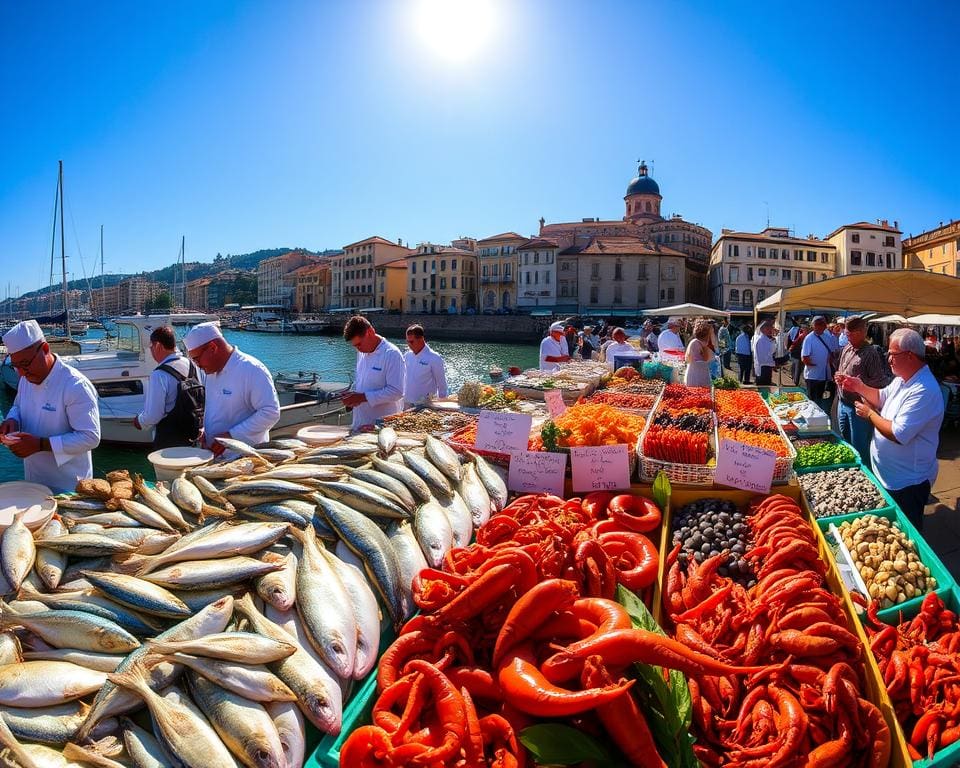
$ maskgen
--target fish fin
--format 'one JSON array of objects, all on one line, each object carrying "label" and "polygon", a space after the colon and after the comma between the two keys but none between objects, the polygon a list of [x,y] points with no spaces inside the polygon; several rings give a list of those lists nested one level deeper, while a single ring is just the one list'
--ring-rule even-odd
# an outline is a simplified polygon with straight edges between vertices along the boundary
[{"label": "fish fin", "polygon": [[143,694],[145,690],[152,692],[150,688],[144,668],[140,663],[134,663],[125,670],[112,673],[107,675],[107,680],[117,686],[129,689],[139,694]]},{"label": "fish fin", "polygon": [[141,576],[149,572],[152,568],[154,564],[155,556],[149,555],[129,554],[119,556],[113,560],[113,566],[118,573],[125,575]]}]

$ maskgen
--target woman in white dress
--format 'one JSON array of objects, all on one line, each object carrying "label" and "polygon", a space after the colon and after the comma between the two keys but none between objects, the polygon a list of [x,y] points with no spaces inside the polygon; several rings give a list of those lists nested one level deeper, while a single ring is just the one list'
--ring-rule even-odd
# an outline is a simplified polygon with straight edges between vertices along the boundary
[{"label": "woman in white dress", "polygon": [[701,318],[695,322],[693,336],[686,349],[685,358],[687,366],[684,379],[684,383],[688,386],[710,387],[712,382],[710,371],[710,365],[715,356],[717,344],[713,334],[713,329],[708,320]]}]

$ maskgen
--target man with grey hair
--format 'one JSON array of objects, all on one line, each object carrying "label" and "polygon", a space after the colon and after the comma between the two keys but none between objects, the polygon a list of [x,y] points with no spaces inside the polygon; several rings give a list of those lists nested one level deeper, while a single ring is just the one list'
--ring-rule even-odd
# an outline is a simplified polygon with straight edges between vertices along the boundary
[{"label": "man with grey hair", "polygon": [[[838,365],[838,376],[842,375],[857,378],[869,387],[882,388],[888,384],[890,378],[887,371],[882,351],[866,339],[867,323],[862,317],[855,316],[849,318],[846,325],[847,343],[841,350],[840,361]],[[857,450],[864,464],[870,465],[870,448],[874,431],[872,425],[856,416],[855,406],[860,397],[853,393],[845,390],[841,387],[839,392],[838,421],[841,436]]]},{"label": "man with grey hair", "polygon": [[871,387],[859,378],[842,374],[836,376],[837,383],[844,391],[859,395],[862,399],[854,405],[857,416],[869,422],[875,429],[871,445],[872,467],[878,478],[914,526],[922,530],[925,505],[938,472],[937,451],[940,427],[944,416],[944,403],[938,384],[926,363],[924,341],[916,331],[904,328],[896,331],[890,337],[888,359],[895,377],[891,383],[882,389]]}]

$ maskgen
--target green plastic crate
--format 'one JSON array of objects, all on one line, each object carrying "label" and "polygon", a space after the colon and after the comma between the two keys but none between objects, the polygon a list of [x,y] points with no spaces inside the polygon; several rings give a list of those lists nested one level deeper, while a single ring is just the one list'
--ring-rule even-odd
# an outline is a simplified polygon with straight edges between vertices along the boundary
[{"label": "green plastic crate", "polygon": [[[844,469],[858,467],[866,468],[862,464],[859,454],[852,445],[831,433],[830,438],[827,442],[848,447],[854,453],[854,461],[846,463],[799,468],[795,466],[795,471],[799,474],[814,471],[825,471],[835,469]],[[799,453],[800,449],[794,445],[795,450]],[[884,492],[882,486],[880,491]]]},{"label": "green plastic crate", "polygon": [[[846,514],[817,518],[818,522],[822,521],[831,522],[838,524],[846,520],[850,520],[868,514],[878,514],[896,508],[896,503],[869,468],[861,464],[855,466],[866,475],[878,490],[885,503],[882,507],[872,510],[859,511]],[[799,477],[804,475],[836,469],[848,469],[854,467],[813,467],[794,470]],[[806,501],[806,496],[801,485],[801,493]],[[826,530],[827,525],[821,525],[822,530]],[[812,510],[812,506],[807,502],[808,507]]]}]

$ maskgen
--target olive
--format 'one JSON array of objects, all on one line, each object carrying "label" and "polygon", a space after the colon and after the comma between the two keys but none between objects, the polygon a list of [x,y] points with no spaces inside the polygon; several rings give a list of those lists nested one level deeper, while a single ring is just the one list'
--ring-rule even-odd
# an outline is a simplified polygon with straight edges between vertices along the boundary
[{"label": "olive", "polygon": [[705,555],[709,553],[711,549],[711,543],[703,543],[699,549],[699,553]]},{"label": "olive", "polygon": [[704,552],[698,551],[694,553],[694,560],[698,563],[702,563],[705,558]]},{"label": "olive", "polygon": [[709,556],[711,557],[715,557],[721,553],[719,551],[715,549],[711,549],[709,552]]},{"label": "olive", "polygon": [[715,534],[714,527],[708,526],[702,529],[702,533],[704,537],[713,537]]},{"label": "olive", "polygon": [[743,543],[738,542],[734,544],[731,548],[732,552],[742,555],[745,551],[745,547]]}]

